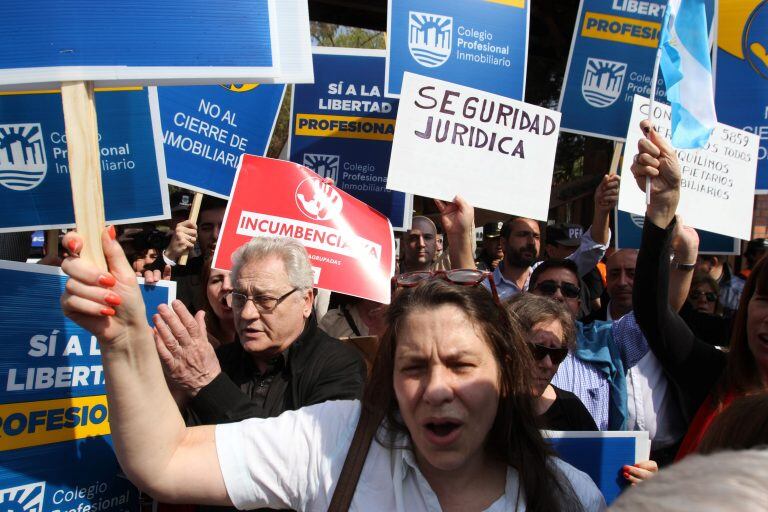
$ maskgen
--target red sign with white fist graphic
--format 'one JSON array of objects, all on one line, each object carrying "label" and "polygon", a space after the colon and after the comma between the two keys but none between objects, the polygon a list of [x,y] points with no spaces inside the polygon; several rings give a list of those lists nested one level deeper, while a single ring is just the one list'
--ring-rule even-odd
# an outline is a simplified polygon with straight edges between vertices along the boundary
[{"label": "red sign with white fist graphic", "polygon": [[364,298],[386,304],[390,303],[390,279],[394,272],[394,248],[392,228],[387,218],[369,206],[337,188],[307,168],[296,163],[244,154],[234,181],[230,200],[214,256],[213,267],[226,270],[231,269],[231,255],[236,249],[256,236],[282,236],[296,239],[305,246],[309,255],[317,287]]}]

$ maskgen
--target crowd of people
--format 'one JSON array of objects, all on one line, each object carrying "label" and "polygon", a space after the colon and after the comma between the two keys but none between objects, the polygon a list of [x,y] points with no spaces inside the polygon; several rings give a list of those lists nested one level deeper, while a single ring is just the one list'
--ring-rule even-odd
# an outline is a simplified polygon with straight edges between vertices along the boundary
[{"label": "crowd of people", "polygon": [[[748,242],[743,271],[736,273],[722,256],[698,254],[698,234],[675,218],[681,179],[675,151],[644,122],[646,137],[639,143],[631,170],[640,188],[650,176],[652,187],[640,249],[612,250],[609,218],[618,200],[619,177],[606,174],[596,189],[591,227],[513,217],[484,224],[482,242],[476,248],[473,207],[457,196],[452,203],[436,201],[437,217],[414,216],[411,229],[403,234],[391,305],[314,290],[311,264],[304,246],[289,238],[255,238],[235,252],[231,272],[210,268],[227,202],[206,196],[196,223],[186,219],[188,199],[179,200],[165,232],[145,227],[104,230],[102,240],[109,271],[106,275],[79,258],[84,242],[74,231],[64,235],[62,255],[48,255],[41,262],[60,265],[69,278],[61,302],[65,315],[98,337],[103,359],[115,451],[124,472],[137,486],[164,503],[193,504],[192,510],[250,509],[339,510],[604,510],[605,500],[589,477],[558,458],[540,430],[593,431],[626,430],[647,431],[651,440],[651,459],[614,469],[628,489],[613,506],[617,510],[704,510],[684,488],[701,489],[701,504],[740,503],[739,510],[765,510],[768,505],[767,463],[768,427],[768,266],[762,258],[768,246],[763,238]],[[135,276],[151,284],[166,278],[177,282],[177,300],[157,308],[150,328]],[[762,463],[761,477],[743,477],[739,461]],[[627,176],[621,186],[635,186]]]}]

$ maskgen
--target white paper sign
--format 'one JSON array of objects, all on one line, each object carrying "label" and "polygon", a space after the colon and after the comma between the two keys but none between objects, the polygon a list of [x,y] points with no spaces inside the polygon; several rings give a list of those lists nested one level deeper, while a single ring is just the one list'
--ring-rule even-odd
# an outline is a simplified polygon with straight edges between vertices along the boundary
[{"label": "white paper sign", "polygon": [[[759,139],[757,135],[718,123],[706,147],[698,150],[676,150],[682,173],[681,196],[677,211],[682,217],[686,225],[707,231],[747,240],[751,238],[751,233]],[[623,177],[618,208],[633,214],[644,215],[646,210],[644,191],[635,184],[630,168],[637,150],[638,141],[644,136],[639,127],[641,121],[648,118],[649,99],[635,95],[631,119],[628,129],[621,173]],[[669,140],[671,136],[671,107],[657,102],[654,106],[653,121],[655,130]]]},{"label": "white paper sign", "polygon": [[561,113],[475,89],[406,72],[404,76],[386,188],[450,201],[458,194],[476,207],[542,220],[547,219],[554,161]]}]

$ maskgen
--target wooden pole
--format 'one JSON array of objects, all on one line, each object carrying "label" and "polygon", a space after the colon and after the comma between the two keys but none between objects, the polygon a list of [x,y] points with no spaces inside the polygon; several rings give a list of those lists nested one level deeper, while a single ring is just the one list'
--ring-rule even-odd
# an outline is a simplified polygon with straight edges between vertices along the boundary
[{"label": "wooden pole", "polygon": [[87,81],[64,82],[61,87],[68,155],[69,169],[75,218],[78,233],[85,242],[80,256],[104,272],[108,270],[103,254],[101,235],[105,222],[101,176],[97,121],[95,107],[93,82]]},{"label": "wooden pole", "polygon": [[59,234],[60,230],[56,229],[51,229],[46,231],[45,238],[46,251],[45,252],[47,256],[52,254],[58,256],[59,238]]},{"label": "wooden pole", "polygon": [[624,142],[614,142],[614,149],[610,166],[609,174],[617,174],[624,146]]},{"label": "wooden pole", "polygon": [[[197,224],[200,208],[203,197],[203,193],[196,192],[194,196],[190,212],[189,218],[193,223]],[[177,264],[183,266],[187,264],[189,250],[179,257]]]}]

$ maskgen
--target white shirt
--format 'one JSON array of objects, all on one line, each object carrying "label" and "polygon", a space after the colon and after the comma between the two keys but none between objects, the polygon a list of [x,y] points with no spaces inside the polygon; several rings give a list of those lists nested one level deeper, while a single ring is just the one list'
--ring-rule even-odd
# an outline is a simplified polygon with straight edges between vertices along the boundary
[{"label": "white shirt", "polygon": [[[360,401],[331,401],[284,413],[276,418],[246,420],[239,423],[217,425],[215,437],[219,461],[229,497],[238,509],[250,509],[262,507],[294,509],[300,511],[327,511],[353,436],[360,413]],[[350,511],[368,511],[435,512],[441,510],[437,497],[418,468],[411,451],[405,448],[385,448],[374,440],[371,445],[350,507]],[[559,459],[555,459],[556,465],[570,482],[586,511],[603,511],[606,506],[602,495],[588,476]],[[516,504],[518,493],[517,471],[510,467],[507,473],[505,494],[485,510],[493,512],[526,510],[524,503]]]}]

